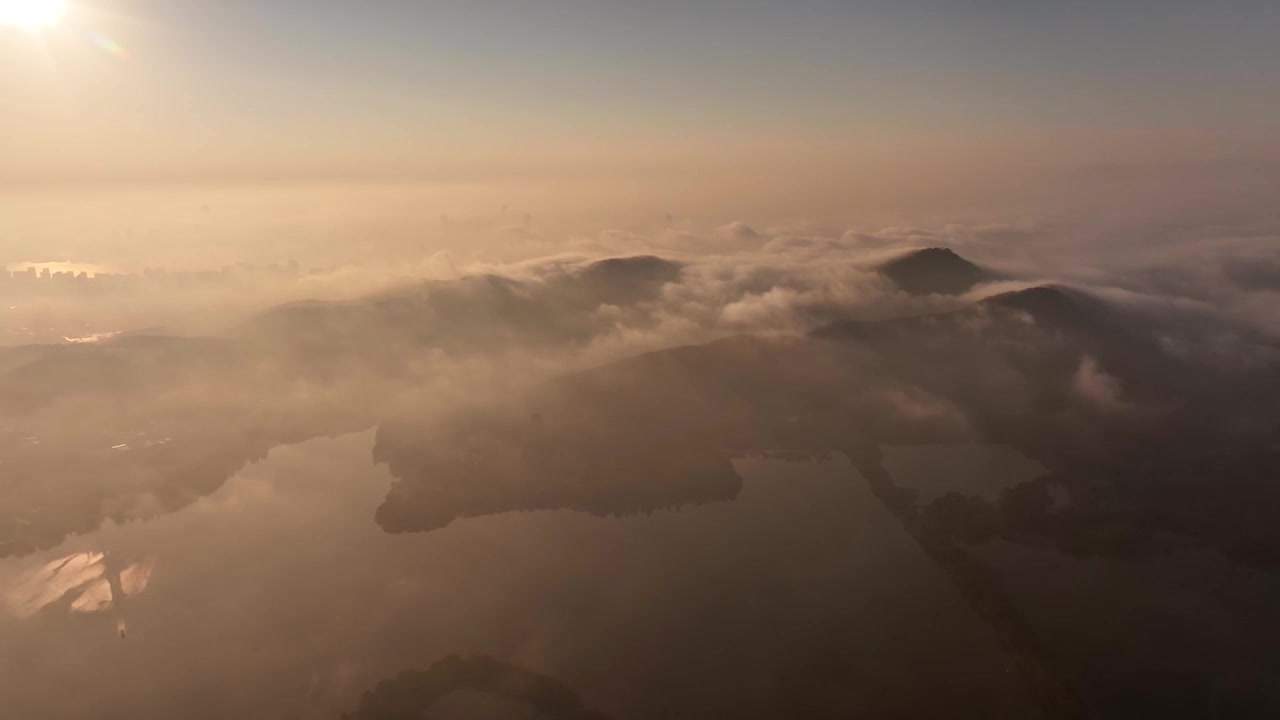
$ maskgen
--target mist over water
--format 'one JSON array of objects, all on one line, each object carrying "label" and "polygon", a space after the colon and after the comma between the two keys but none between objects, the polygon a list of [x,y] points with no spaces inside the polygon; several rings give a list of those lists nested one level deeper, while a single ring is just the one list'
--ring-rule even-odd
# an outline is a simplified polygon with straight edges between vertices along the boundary
[{"label": "mist over water", "polygon": [[747,2],[191,2],[187,0],[0,0],[0,717],[24,720],[539,718],[594,720],[893,718],[1270,718],[1280,716],[1280,483],[1280,71],[1274,2],[1168,0],[1155,15],[1133,3]]},{"label": "mist over water", "polygon": [[[1266,268],[1279,260],[1265,228],[1170,232],[1160,246],[1100,245],[1087,265],[1060,262],[1079,237],[1055,225],[965,225],[801,232],[729,222],[701,230],[677,223],[645,233],[614,230],[547,255],[497,262],[421,251],[414,262],[248,263],[212,271],[12,272],[3,287],[15,304],[57,308],[95,332],[0,348],[4,498],[0,538],[5,702],[33,716],[406,717],[425,710],[462,716],[541,712],[570,717],[805,717],[847,712],[968,717],[1111,717],[1165,704],[1252,711],[1278,702],[1263,678],[1274,669],[1262,637],[1276,594],[1273,465],[1280,348],[1264,312],[1276,295]],[[1063,604],[1064,582],[1090,596]]]},{"label": "mist over water", "polygon": [[[885,673],[910,676],[914,658],[888,649],[929,626],[936,672],[956,673],[954,693],[966,684],[985,687],[980,705],[1034,713],[1024,692],[1009,680],[997,642],[871,498],[844,461],[788,469],[781,462],[740,463],[745,483],[729,502],[693,506],[679,513],[603,518],[568,510],[498,515],[458,524],[429,535],[390,536],[369,521],[391,479],[367,463],[372,438],[365,434],[278,451],[193,507],[151,523],[106,529],[74,543],[122,554],[156,552],[154,585],[131,606],[128,645],[121,645],[110,620],[51,608],[41,617],[42,630],[14,623],[6,628],[6,647],[20,649],[25,661],[5,668],[7,695],[58,718],[91,701],[100,711],[144,707],[160,716],[180,709],[201,718],[244,712],[250,717],[330,717],[355,706],[362,691],[408,667],[426,667],[449,654],[485,654],[551,674],[579,690],[595,709],[616,714],[688,716],[729,708],[748,716],[770,717],[781,672],[791,675],[793,702],[806,703],[809,647],[822,637]],[[176,691],[171,704],[137,703],[138,694],[159,698]],[[728,657],[722,645],[738,637],[752,641]],[[909,703],[910,686],[884,689]],[[229,671],[238,679],[233,701],[225,690]],[[208,644],[205,653],[186,655],[193,643]],[[922,590],[934,597],[927,605],[913,599]],[[73,697],[56,690],[70,683],[79,689]],[[24,560],[22,567],[38,566],[45,554]],[[323,634],[310,636],[316,623],[327,626]]]}]

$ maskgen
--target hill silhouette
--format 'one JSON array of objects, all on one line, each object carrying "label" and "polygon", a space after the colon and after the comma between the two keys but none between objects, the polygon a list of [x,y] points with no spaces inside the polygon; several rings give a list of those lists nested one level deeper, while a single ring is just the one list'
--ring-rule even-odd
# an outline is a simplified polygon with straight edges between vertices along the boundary
[{"label": "hill silhouette", "polygon": [[947,248],[936,247],[917,250],[885,263],[879,267],[879,272],[907,293],[914,295],[958,295],[966,292],[980,283],[994,279],[992,274]]}]

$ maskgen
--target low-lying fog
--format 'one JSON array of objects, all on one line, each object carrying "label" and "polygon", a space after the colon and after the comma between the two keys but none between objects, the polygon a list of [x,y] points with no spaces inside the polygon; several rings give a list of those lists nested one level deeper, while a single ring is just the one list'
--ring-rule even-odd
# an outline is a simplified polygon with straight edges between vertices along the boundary
[{"label": "low-lying fog", "polygon": [[1132,717],[1156,713],[1261,718],[1280,710],[1270,638],[1276,630],[1280,436],[1280,224],[1142,225],[1140,244],[1105,224],[1055,221],[852,228],[814,223],[766,225],[659,215],[646,225],[560,234],[515,204],[502,227],[438,213],[434,233],[457,233],[455,245],[383,249],[285,243],[184,264],[25,253],[0,276],[0,648],[0,699],[13,717],[460,717]]}]

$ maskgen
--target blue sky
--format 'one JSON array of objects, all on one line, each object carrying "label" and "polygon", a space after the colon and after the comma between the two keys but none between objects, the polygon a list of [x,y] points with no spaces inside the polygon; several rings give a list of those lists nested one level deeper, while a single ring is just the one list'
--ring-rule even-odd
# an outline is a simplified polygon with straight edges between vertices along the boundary
[{"label": "blue sky", "polygon": [[[1247,150],[1270,141],[1280,117],[1280,4],[1261,0],[1068,2],[987,0],[849,1],[673,0],[376,0],[80,0],[61,26],[38,38],[0,31],[0,96],[12,110],[0,122],[0,142],[12,142],[27,170],[71,167],[88,153],[96,167],[181,175],[184,162],[196,166],[317,166],[368,165],[372,172],[398,157],[428,164],[437,155],[456,165],[488,148],[543,146],[544,165],[568,146],[668,148],[675,154],[715,149],[720,137],[743,134],[773,148],[821,137],[870,142],[880,134],[914,133],[922,145],[1026,131],[1072,148],[1096,135],[1183,133]],[[110,37],[128,52],[124,60],[94,52],[85,39],[94,34]],[[1155,140],[1176,159],[1178,142]]]}]

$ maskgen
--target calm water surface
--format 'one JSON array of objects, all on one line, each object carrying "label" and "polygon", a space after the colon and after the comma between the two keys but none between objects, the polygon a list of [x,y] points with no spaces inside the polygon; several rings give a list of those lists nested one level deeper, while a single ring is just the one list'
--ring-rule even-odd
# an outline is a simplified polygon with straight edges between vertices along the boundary
[{"label": "calm water surface", "polygon": [[[428,667],[450,654],[487,656],[555,678],[575,690],[588,706],[613,718],[805,716],[805,708],[924,708],[939,702],[991,717],[1036,717],[1037,711],[992,632],[841,456],[823,464],[741,459],[735,463],[745,482],[739,497],[727,502],[621,517],[597,517],[570,511],[518,512],[459,520],[436,532],[389,536],[372,519],[392,480],[370,461],[371,433],[280,448],[186,510],[68,540],[55,550],[0,562],[6,605],[0,629],[0,696],[16,718],[335,718],[357,707],[362,693],[405,669]],[[437,706],[432,717],[533,717],[527,707],[463,691]]]}]

